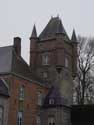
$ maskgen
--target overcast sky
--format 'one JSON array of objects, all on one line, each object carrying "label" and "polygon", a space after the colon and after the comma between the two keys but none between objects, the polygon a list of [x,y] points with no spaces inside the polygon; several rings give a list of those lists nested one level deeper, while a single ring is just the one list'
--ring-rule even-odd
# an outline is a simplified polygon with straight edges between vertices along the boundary
[{"label": "overcast sky", "polygon": [[58,15],[62,20],[62,22],[70,38],[73,28],[75,28],[76,32],[77,35],[90,36],[94,37],[94,0],[0,0],[0,46],[5,46],[14,44],[13,43],[13,37],[14,37],[18,36],[22,38],[22,55],[28,62],[29,54],[29,39],[34,23],[36,24],[38,34],[40,34],[40,33],[48,22],[52,15],[54,17]]}]

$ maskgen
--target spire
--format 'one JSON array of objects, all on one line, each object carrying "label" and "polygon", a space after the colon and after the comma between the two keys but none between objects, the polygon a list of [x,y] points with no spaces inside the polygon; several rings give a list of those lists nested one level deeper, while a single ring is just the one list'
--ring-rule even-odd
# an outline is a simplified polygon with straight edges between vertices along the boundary
[{"label": "spire", "polygon": [[37,38],[37,35],[36,28],[35,24],[34,24],[32,32],[30,39],[33,38]]},{"label": "spire", "polygon": [[76,34],[74,28],[73,31],[71,39],[73,42],[77,42],[77,39]]}]

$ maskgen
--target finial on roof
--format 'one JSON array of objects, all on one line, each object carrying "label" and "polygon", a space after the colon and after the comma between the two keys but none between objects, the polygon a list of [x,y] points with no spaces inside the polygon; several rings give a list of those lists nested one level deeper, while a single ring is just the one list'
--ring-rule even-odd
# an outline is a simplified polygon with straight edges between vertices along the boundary
[{"label": "finial on roof", "polygon": [[76,34],[74,28],[73,31],[71,39],[73,42],[77,42],[77,39]]},{"label": "finial on roof", "polygon": [[37,35],[36,28],[35,24],[34,24],[32,32],[30,39],[33,38],[37,38]]}]

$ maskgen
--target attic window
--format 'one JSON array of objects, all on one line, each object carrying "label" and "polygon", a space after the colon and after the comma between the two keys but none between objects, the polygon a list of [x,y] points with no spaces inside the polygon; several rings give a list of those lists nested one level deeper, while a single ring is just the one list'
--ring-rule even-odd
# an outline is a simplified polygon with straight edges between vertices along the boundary
[{"label": "attic window", "polygon": [[49,99],[49,104],[54,104],[54,99]]}]

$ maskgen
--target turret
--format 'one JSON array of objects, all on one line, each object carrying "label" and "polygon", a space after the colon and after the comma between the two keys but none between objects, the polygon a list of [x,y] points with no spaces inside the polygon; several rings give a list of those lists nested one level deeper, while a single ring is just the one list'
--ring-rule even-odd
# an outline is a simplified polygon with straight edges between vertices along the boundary
[{"label": "turret", "polygon": [[37,37],[36,26],[34,25],[31,36],[30,37],[30,67],[31,69],[34,68],[35,61],[36,57],[36,47],[38,38]]},{"label": "turret", "polygon": [[77,43],[77,39],[76,34],[74,28],[73,31],[71,39],[72,42]]}]

